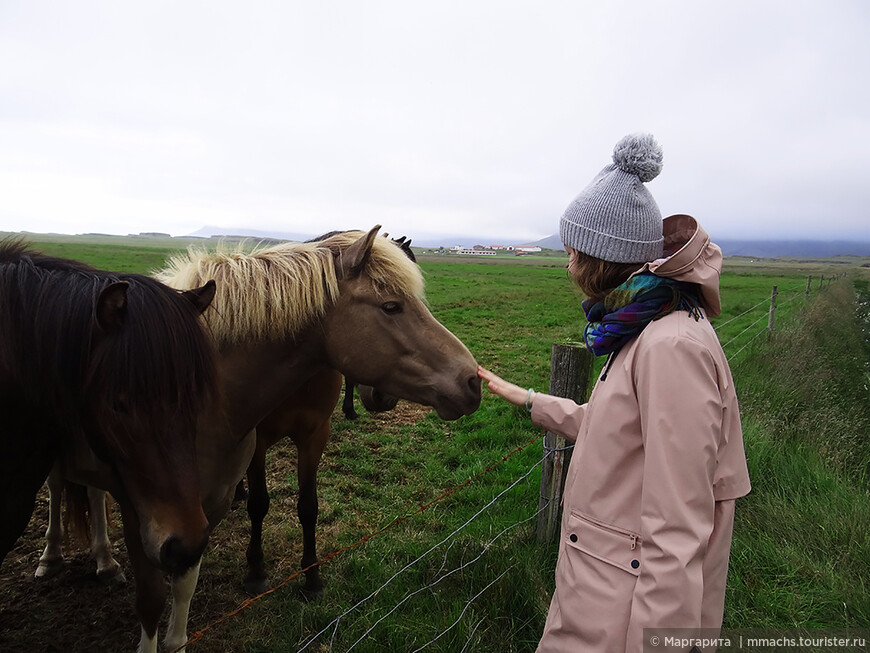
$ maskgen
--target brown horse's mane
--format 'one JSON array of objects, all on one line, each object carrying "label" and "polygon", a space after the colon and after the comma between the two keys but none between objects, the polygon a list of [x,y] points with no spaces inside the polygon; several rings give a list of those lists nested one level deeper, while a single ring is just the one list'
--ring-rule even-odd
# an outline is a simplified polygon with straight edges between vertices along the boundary
[{"label": "brown horse's mane", "polygon": [[[275,338],[292,337],[318,317],[337,299],[339,292],[336,264],[344,251],[365,234],[353,231],[335,234],[319,242],[281,244],[254,248],[246,253],[244,243],[231,247],[222,244],[213,252],[195,247],[170,259],[165,269],[154,274],[159,280],[175,288],[197,287],[212,279],[217,283],[217,295],[204,315],[218,345]],[[420,269],[394,243],[383,237],[376,237],[364,273],[370,278],[378,292],[423,298],[424,283]]]}]

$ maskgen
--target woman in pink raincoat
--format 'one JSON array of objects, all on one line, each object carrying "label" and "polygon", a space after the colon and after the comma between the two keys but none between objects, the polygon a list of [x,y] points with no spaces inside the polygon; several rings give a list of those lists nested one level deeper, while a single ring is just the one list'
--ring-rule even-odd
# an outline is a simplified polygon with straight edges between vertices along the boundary
[{"label": "woman in pink raincoat", "polygon": [[569,273],[588,297],[582,304],[587,316],[586,344],[595,354],[609,356],[587,404],[582,405],[509,383],[483,368],[478,371],[493,393],[530,410],[533,423],[576,442],[566,482],[555,588],[538,652],[643,651],[645,629],[704,629],[715,634],[721,626],[736,499],[750,492],[737,400],[728,363],[708,318],[720,313],[719,282],[722,253],[692,216],[676,215],[663,219],[645,184],[660,173],[663,151],[650,135],[630,135],[618,142],[610,164],[576,197],[560,220],[560,236],[569,254]]}]

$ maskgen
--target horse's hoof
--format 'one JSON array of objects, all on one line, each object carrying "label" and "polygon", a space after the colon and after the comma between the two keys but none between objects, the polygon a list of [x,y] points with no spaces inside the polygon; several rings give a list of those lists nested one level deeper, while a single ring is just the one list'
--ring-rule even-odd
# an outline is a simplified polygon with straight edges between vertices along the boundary
[{"label": "horse's hoof", "polygon": [[269,588],[267,581],[264,577],[263,579],[246,579],[243,584],[247,594],[251,596],[257,596],[266,592]]},{"label": "horse's hoof", "polygon": [[120,566],[117,566],[113,568],[97,571],[97,578],[102,584],[112,586],[121,586],[126,584],[127,580]]},{"label": "horse's hoof", "polygon": [[64,565],[63,560],[56,560],[52,561],[40,562],[37,569],[34,574],[34,578],[39,579],[46,579],[51,578],[59,574],[63,569]]},{"label": "horse's hoof", "polygon": [[300,592],[304,600],[308,602],[316,601],[321,599],[324,593],[325,583],[321,580],[318,584],[307,583],[300,588]]}]

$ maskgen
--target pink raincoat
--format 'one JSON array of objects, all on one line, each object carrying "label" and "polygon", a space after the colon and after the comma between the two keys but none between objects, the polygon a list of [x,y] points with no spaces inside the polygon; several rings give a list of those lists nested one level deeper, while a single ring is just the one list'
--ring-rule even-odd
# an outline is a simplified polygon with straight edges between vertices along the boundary
[{"label": "pink raincoat", "polygon": [[[722,620],[735,499],[750,492],[737,399],[730,369],[716,334],[707,319],[696,320],[685,311],[676,311],[651,323],[617,353],[604,379],[599,379],[587,404],[580,406],[570,400],[542,394],[534,396],[532,422],[576,442],[566,481],[555,589],[538,652],[642,652],[644,628],[720,628]],[[719,287],[722,253],[693,217],[678,214],[664,220],[666,258],[642,266],[658,275],[699,284],[706,317],[714,317],[720,313]]]}]

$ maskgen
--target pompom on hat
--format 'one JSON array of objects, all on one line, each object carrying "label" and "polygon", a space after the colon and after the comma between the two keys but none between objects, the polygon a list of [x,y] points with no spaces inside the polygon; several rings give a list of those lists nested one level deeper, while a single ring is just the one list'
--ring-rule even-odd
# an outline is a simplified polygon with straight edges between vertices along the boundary
[{"label": "pompom on hat", "polygon": [[595,258],[618,263],[643,263],[661,258],[663,254],[662,218],[660,210],[644,183],[657,177],[662,168],[663,154],[660,146],[650,134],[632,134],[621,139],[614,148],[611,165],[605,167],[566,209],[560,221],[560,236],[563,244]]}]

